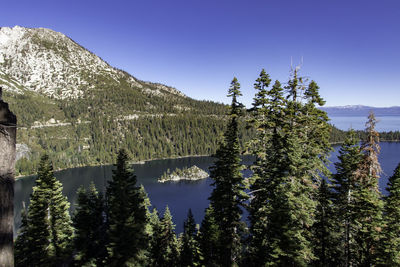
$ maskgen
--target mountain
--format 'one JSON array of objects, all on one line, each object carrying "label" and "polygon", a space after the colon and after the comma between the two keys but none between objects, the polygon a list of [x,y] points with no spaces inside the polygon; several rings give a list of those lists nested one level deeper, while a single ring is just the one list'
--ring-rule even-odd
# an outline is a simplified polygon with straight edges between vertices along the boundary
[{"label": "mountain", "polygon": [[400,106],[386,107],[375,107],[359,105],[348,105],[346,106],[323,107],[320,108],[323,110],[327,112],[329,117],[342,116],[358,116],[367,117],[370,111],[374,112],[376,116],[400,116]]},{"label": "mountain", "polygon": [[4,27],[0,28],[0,86],[4,88],[3,98],[10,104],[10,109],[18,116],[18,147],[25,149],[17,164],[17,173],[26,174],[34,171],[42,153],[49,153],[57,169],[69,167],[112,163],[117,149],[125,148],[135,161],[158,158],[213,153],[224,126],[224,115],[228,106],[210,101],[199,101],[186,96],[175,88],[161,84],[142,81],[124,71],[113,67],[96,55],[63,34],[49,29],[39,28],[27,28],[16,26],[12,28]]},{"label": "mountain", "polygon": [[[0,28],[0,63],[3,69],[1,73],[3,81],[17,81],[19,85],[28,90],[44,94],[58,99],[75,98],[83,95],[86,91],[96,89],[97,85],[95,81],[101,78],[105,80],[114,80],[117,84],[123,80],[132,88],[140,89],[144,94],[173,94],[185,97],[182,93],[174,88],[157,84],[151,84],[138,81],[133,77],[125,72],[112,67],[107,63],[63,34],[45,28],[32,29],[16,26],[12,28],[4,27]],[[5,88],[18,92],[18,85],[7,84]]]}]

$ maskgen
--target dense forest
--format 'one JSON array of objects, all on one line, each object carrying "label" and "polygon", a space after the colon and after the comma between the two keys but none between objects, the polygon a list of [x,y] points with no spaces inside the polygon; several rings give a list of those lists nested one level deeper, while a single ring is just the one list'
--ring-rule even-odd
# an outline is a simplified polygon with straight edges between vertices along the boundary
[{"label": "dense forest", "polygon": [[[91,165],[112,164],[115,153],[121,148],[125,148],[133,161],[139,161],[151,159],[195,155],[209,155],[214,153],[219,139],[224,130],[227,106],[209,101],[199,101],[188,98],[171,95],[166,98],[154,96],[145,96],[130,88],[115,90],[108,88],[110,90],[95,91],[76,100],[64,100],[50,99],[32,92],[26,92],[22,95],[5,93],[5,97],[12,107],[19,120],[18,143],[24,144],[29,148],[29,152],[23,155],[16,164],[16,175],[24,175],[31,174],[36,172],[42,154],[47,152],[52,159],[55,169]],[[244,123],[241,130],[242,144],[250,139],[251,131],[245,129]],[[43,121],[53,120],[55,123],[48,125],[34,124]]]},{"label": "dense forest", "polygon": [[[144,188],[137,185],[134,171],[129,168],[129,153],[122,148],[129,147],[127,138],[114,148],[113,153],[119,151],[112,178],[102,196],[93,185],[88,189],[81,188],[78,193],[78,207],[73,215],[68,214],[69,204],[62,194],[62,185],[55,179],[50,156],[43,156],[38,165],[38,175],[29,206],[22,214],[22,225],[15,244],[15,258],[17,266],[277,266],[400,266],[400,163],[389,181],[388,196],[382,197],[378,187],[381,170],[378,159],[380,135],[375,129],[376,120],[374,114],[369,115],[364,132],[334,130],[334,136],[326,113],[318,108],[326,103],[319,94],[319,87],[315,81],[306,82],[295,68],[286,86],[277,81],[273,82],[263,69],[254,85],[256,92],[252,109],[246,110],[239,100],[241,94],[239,81],[234,77],[228,92],[232,100],[224,121],[223,134],[215,147],[215,163],[210,169],[213,190],[209,198],[210,204],[202,221],[197,226],[189,209],[183,232],[177,236],[169,208],[161,217],[151,205]],[[257,157],[251,168],[253,175],[247,179],[243,178],[240,156],[245,151]],[[335,174],[330,173],[326,166],[332,142],[341,142]],[[158,127],[169,127],[156,119],[151,124],[155,135]],[[164,145],[156,145],[153,153],[160,153]],[[243,135],[245,127],[253,134]],[[248,214],[248,220],[242,216],[245,208]]]},{"label": "dense forest", "polygon": [[[16,165],[16,175],[26,175],[36,173],[41,155],[46,152],[51,159],[56,170],[72,167],[106,164],[112,164],[116,152],[122,147],[126,150],[132,161],[140,161],[152,159],[193,155],[211,155],[215,153],[219,139],[225,130],[227,119],[226,113],[228,106],[208,101],[200,101],[171,94],[163,97],[151,95],[145,95],[124,85],[121,79],[120,89],[116,91],[113,87],[89,91],[78,99],[63,100],[51,99],[33,92],[24,92],[24,94],[12,94],[6,91],[4,97],[9,102],[18,118],[18,143],[26,145],[28,151],[21,155]],[[246,127],[246,122],[251,116],[249,111],[244,111],[239,128],[241,148],[254,137],[255,131],[253,127]],[[345,140],[346,132],[332,127],[330,138],[331,143],[340,143]],[[400,140],[400,131],[381,133],[381,140]],[[356,131],[357,135],[363,140],[367,137],[363,131]],[[43,124],[53,119],[55,123],[47,125]],[[100,84],[108,84],[106,80]]]}]

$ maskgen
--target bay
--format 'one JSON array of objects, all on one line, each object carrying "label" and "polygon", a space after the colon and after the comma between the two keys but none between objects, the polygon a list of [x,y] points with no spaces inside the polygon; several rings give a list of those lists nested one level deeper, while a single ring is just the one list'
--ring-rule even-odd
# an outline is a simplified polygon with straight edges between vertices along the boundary
[{"label": "bay", "polygon": [[[156,207],[161,214],[164,212],[166,205],[170,208],[176,228],[177,232],[182,232],[183,226],[183,222],[186,217],[189,208],[191,208],[197,223],[201,223],[205,209],[209,203],[208,198],[212,190],[210,178],[194,181],[187,181],[158,183],[157,180],[167,169],[173,170],[177,168],[190,167],[195,165],[207,171],[214,161],[213,157],[206,156],[202,157],[190,157],[174,159],[168,159],[148,161],[143,164],[133,164],[132,166],[138,178],[138,183],[144,186],[154,207]],[[55,176],[62,182],[64,187],[63,191],[71,203],[71,210],[73,211],[76,201],[76,191],[82,185],[87,188],[92,181],[100,191],[103,191],[109,179],[111,179],[113,165],[107,166],[88,167],[74,168],[56,172]],[[385,195],[386,193],[385,188],[387,184],[388,178],[392,175],[395,168],[400,161],[400,142],[381,142],[381,153],[379,158],[383,171],[379,184],[380,188]],[[17,230],[20,223],[20,214],[23,201],[28,205],[30,195],[35,182],[35,176],[31,176],[17,180],[15,184],[15,213],[14,224]],[[334,167],[333,163],[337,161],[338,150],[339,146],[334,146],[335,150],[331,155],[330,159],[332,163],[329,167],[334,172]],[[243,164],[248,165],[252,164],[254,157],[250,156],[243,156]],[[244,173],[245,177],[250,176],[251,172],[247,170]]]},{"label": "bay", "polygon": [[[366,121],[367,121],[367,117],[359,116],[331,116],[330,119],[330,123],[334,125],[338,128],[342,130],[348,130],[351,128],[355,130],[364,130]],[[378,122],[376,126],[376,129],[381,132],[382,131],[400,131],[400,116],[378,116],[377,118]]]}]

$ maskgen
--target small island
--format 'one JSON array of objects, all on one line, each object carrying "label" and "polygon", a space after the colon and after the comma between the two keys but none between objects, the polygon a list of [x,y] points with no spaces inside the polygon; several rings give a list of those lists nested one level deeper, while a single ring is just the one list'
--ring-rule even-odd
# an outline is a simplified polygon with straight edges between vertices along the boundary
[{"label": "small island", "polygon": [[204,179],[210,176],[209,175],[209,174],[200,168],[194,165],[195,166],[193,166],[189,168],[185,167],[186,168],[180,169],[176,168],[172,173],[169,169],[158,179],[158,182],[164,183],[165,182],[171,181],[190,180],[192,181],[197,180]]}]

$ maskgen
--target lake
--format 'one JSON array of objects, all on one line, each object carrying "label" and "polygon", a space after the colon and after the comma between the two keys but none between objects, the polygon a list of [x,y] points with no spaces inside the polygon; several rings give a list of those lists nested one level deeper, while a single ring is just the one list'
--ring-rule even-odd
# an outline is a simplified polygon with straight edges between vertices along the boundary
[{"label": "lake", "polygon": [[[195,165],[207,171],[213,162],[213,158],[206,156],[202,157],[191,157],[175,159],[169,159],[148,161],[143,164],[134,164],[133,167],[138,178],[138,183],[143,184],[150,198],[152,205],[156,207],[160,213],[163,213],[166,205],[168,205],[172,213],[177,232],[181,232],[183,228],[183,222],[186,217],[189,208],[191,208],[197,223],[200,223],[204,215],[204,211],[208,204],[208,198],[212,190],[210,178],[196,181],[187,181],[158,183],[157,180],[168,168],[172,170],[176,168],[190,167]],[[95,167],[86,167],[69,169],[61,171],[55,173],[55,175],[63,184],[64,188],[63,192],[74,207],[76,200],[76,192],[80,185],[87,187],[93,181],[98,189],[102,191],[111,177],[113,166],[99,166]],[[388,178],[392,175],[395,168],[400,161],[400,142],[383,142],[381,145],[381,152],[379,159],[384,172],[379,183],[381,190],[386,193],[385,189]],[[35,182],[35,176],[30,176],[16,181],[15,186],[15,226],[19,228],[20,222],[20,213],[23,202],[28,203],[31,192]],[[250,156],[243,156],[243,164],[248,165],[252,164],[254,157]],[[332,162],[337,162],[337,151],[334,151],[330,158]],[[244,172],[246,178],[251,174],[248,170]],[[333,171],[333,163],[329,168]]]},{"label": "lake", "polygon": [[[342,130],[348,130],[351,128],[355,130],[364,130],[366,121],[367,121],[367,117],[355,116],[341,116],[333,117],[332,115],[330,123],[334,125],[338,128]],[[380,116],[382,117],[377,117],[378,121],[376,128],[379,131],[400,131],[400,116]]]}]

